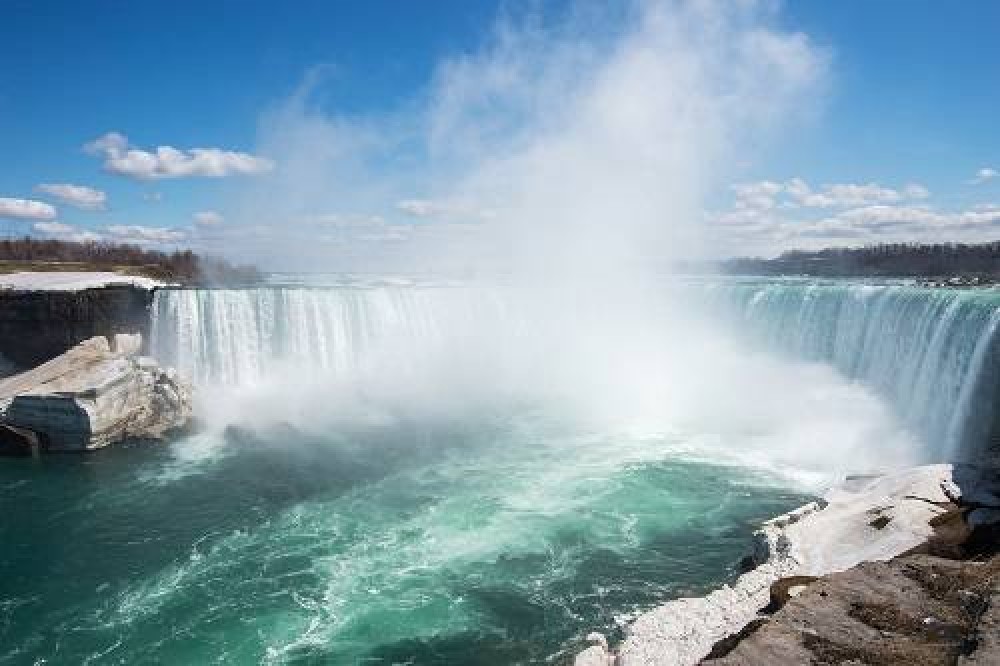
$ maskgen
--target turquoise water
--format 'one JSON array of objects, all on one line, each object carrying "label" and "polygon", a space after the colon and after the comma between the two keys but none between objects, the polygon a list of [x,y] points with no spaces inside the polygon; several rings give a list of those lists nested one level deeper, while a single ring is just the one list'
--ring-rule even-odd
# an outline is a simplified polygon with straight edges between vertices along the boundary
[{"label": "turquoise water", "polygon": [[990,440],[1000,358],[995,345],[1000,309],[995,291],[921,289],[912,285],[772,280],[682,282],[655,294],[570,289],[537,295],[501,288],[382,284],[158,292],[154,306],[153,353],[197,382],[200,434],[161,446],[128,446],[85,456],[0,460],[0,664],[568,664],[587,632],[599,630],[614,638],[627,618],[666,599],[699,594],[730,580],[758,522],[806,502],[818,485],[841,474],[973,455]]},{"label": "turquoise water", "polygon": [[474,422],[401,423],[315,437],[280,425],[259,433],[231,428],[220,439],[205,435],[166,447],[132,446],[81,457],[4,460],[0,470],[0,553],[0,664],[258,664],[469,664],[568,663],[586,631],[598,629],[614,634],[619,618],[669,597],[696,594],[732,577],[755,523],[804,502],[804,494],[786,490],[787,480],[733,465],[703,463],[667,439],[578,432],[528,413],[512,418],[477,417]]}]

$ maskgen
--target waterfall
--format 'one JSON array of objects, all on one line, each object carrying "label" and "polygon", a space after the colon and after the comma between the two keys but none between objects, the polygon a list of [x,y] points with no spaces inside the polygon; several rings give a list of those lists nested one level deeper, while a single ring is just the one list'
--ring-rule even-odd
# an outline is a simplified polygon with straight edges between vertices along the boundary
[{"label": "waterfall", "polygon": [[990,290],[928,288],[909,285],[878,285],[844,282],[811,283],[799,280],[731,280],[706,285],[710,306],[732,326],[760,346],[802,359],[828,363],[849,378],[870,386],[888,402],[902,421],[947,460],[965,457],[982,447],[992,435],[1000,358],[997,352],[996,334],[1000,318],[1000,293]]},{"label": "waterfall", "polygon": [[[292,288],[160,290],[153,303],[151,352],[158,358],[171,364],[199,384],[241,384],[255,381],[265,374],[274,360],[335,373],[350,372],[366,361],[366,352],[389,345],[404,345],[415,351],[445,340],[455,331],[473,323],[498,326],[503,317],[500,301],[489,291],[458,288]],[[406,363],[405,348],[398,356],[400,363]]]},{"label": "waterfall", "polygon": [[[722,280],[672,286],[671,292],[692,309],[709,311],[735,333],[769,352],[832,365],[843,375],[875,390],[892,408],[902,423],[926,443],[939,459],[958,459],[973,456],[992,439],[1000,359],[995,341],[1000,320],[1000,294],[991,290],[934,289],[914,286],[770,279],[766,280]],[[349,373],[389,347],[395,351],[392,361],[402,374],[407,363],[430,345],[460,345],[465,331],[492,330],[503,336],[515,335],[531,317],[512,307],[503,291],[469,287],[269,288],[247,289],[169,289],[157,291],[153,306],[152,353],[201,384],[236,384],[252,382],[266,374],[273,361],[286,361],[332,373]]]}]

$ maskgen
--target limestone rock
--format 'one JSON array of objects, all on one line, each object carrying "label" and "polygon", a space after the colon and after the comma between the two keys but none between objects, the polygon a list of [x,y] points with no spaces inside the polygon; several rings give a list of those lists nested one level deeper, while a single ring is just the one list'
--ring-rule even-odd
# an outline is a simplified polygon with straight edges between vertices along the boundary
[{"label": "limestone rock", "polygon": [[61,355],[32,370],[0,381],[0,422],[37,433],[44,451],[82,451],[100,448],[127,438],[160,438],[168,431],[185,426],[191,417],[191,388],[170,369],[162,369],[152,359],[136,356],[141,344],[141,336],[116,336],[114,352],[103,335],[88,339]]},{"label": "limestone rock", "polygon": [[615,662],[615,658],[608,650],[608,641],[601,633],[593,632],[586,637],[587,642],[592,644],[591,646],[579,653],[574,660],[574,666],[612,666]]},{"label": "limestone rock", "polygon": [[798,597],[792,599],[771,618],[757,625],[723,656],[703,662],[707,666],[768,666],[781,663],[945,664],[997,664],[1000,656],[996,617],[986,612],[1000,603],[1000,557],[987,562],[949,560],[925,555],[908,555],[885,562],[866,562],[845,572],[829,575],[808,586]]},{"label": "limestone rock", "polygon": [[[725,585],[704,597],[672,600],[641,615],[626,630],[626,639],[616,652],[619,666],[673,666],[693,664],[708,655],[715,644],[757,620],[759,611],[770,603],[772,582],[791,576],[819,576],[830,572],[846,570],[865,560],[887,560],[925,542],[935,531],[928,521],[954,508],[940,485],[953,477],[951,465],[931,465],[880,477],[856,478],[828,495],[827,502],[814,502],[764,523],[754,537],[752,563],[758,565],[738,578],[732,585]],[[809,594],[810,585],[802,593]]]}]

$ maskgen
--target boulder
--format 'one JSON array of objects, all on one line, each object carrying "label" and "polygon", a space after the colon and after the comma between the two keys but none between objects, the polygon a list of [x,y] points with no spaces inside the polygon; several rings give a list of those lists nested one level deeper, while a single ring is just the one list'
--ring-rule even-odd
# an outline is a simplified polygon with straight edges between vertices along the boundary
[{"label": "boulder", "polygon": [[115,335],[114,350],[105,337],[99,336],[84,341],[63,354],[27,372],[0,380],[0,423],[37,434],[42,451],[83,451],[97,449],[128,438],[161,438],[168,432],[185,426],[191,418],[191,388],[170,369],[161,368],[153,359],[137,356],[141,344],[141,335]]}]

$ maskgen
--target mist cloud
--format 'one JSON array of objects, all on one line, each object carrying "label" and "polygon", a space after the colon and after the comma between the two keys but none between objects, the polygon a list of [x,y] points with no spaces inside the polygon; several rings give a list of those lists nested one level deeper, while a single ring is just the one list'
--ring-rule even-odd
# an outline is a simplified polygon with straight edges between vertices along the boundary
[{"label": "mist cloud", "polygon": [[[527,275],[580,275],[600,267],[646,267],[698,249],[702,201],[759,142],[774,136],[777,125],[805,109],[823,82],[826,58],[803,34],[780,30],[771,3],[640,2],[614,14],[592,6],[577,7],[553,22],[531,16],[501,17],[487,42],[475,52],[457,54],[439,63],[421,94],[379,114],[352,116],[321,106],[315,92],[331,82],[326,70],[318,68],[290,98],[272,107],[261,119],[257,152],[279,166],[241,193],[227,217],[252,227],[275,229],[273,239],[246,240],[246,252],[332,268],[375,265],[435,269],[473,267]],[[410,231],[385,234],[385,243],[324,243],[302,220],[324,215],[379,216]]]}]

